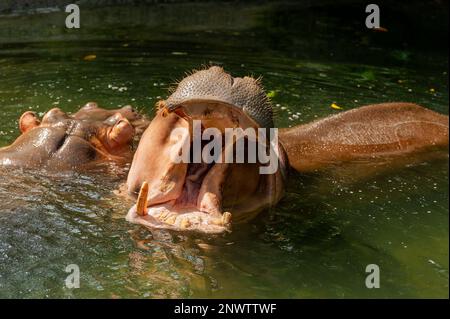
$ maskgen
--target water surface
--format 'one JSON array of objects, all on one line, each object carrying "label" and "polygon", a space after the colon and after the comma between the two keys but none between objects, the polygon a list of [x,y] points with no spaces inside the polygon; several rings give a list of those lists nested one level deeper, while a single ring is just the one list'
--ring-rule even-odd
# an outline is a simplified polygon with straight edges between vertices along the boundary
[{"label": "water surface", "polygon": [[[218,237],[188,236],[162,231],[150,231],[124,221],[124,216],[132,203],[114,193],[124,182],[128,167],[101,166],[91,172],[58,172],[0,169],[0,297],[40,298],[93,297],[118,298],[212,297],[299,298],[348,297],[448,297],[448,159],[427,162],[373,177],[351,181],[352,170],[314,176],[293,175],[284,200],[251,223],[235,227],[231,234]],[[212,12],[210,20],[197,20],[195,15],[180,21],[168,13],[163,19],[158,13],[166,7],[89,9],[85,26],[77,33],[60,27],[65,14],[55,13],[0,18],[0,118],[0,146],[8,145],[18,136],[17,119],[27,109],[41,114],[55,106],[72,113],[89,100],[109,109],[129,104],[151,115],[156,101],[167,96],[167,89],[188,71],[209,64],[221,65],[234,74],[261,76],[277,112],[276,124],[280,127],[292,126],[342,111],[329,107],[334,102],[346,110],[366,104],[389,101],[409,101],[448,114],[448,61],[446,48],[427,48],[427,44],[403,47],[386,41],[397,36],[395,28],[384,38],[364,30],[354,23],[346,24],[318,8],[264,6],[248,6],[241,9],[242,20],[229,6]],[[65,266],[76,263],[81,269],[81,289],[65,289]],[[381,289],[365,288],[365,266],[373,263],[381,267]],[[280,11],[305,19],[277,21]],[[83,57],[95,54],[97,59],[86,61]],[[199,8],[209,13],[210,6]],[[31,28],[25,21],[34,22]]]}]

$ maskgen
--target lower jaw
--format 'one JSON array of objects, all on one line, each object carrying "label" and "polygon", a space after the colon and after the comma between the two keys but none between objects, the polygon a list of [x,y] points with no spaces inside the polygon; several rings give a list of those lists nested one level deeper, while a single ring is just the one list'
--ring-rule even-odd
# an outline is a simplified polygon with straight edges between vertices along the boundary
[{"label": "lower jaw", "polygon": [[155,205],[147,208],[146,215],[142,216],[137,214],[136,205],[131,208],[127,215],[127,220],[132,223],[139,224],[151,229],[163,229],[179,231],[213,234],[218,234],[230,231],[230,219],[231,215],[227,213],[221,215],[217,214],[213,215],[201,211],[194,207],[176,207],[176,209],[169,203]]}]

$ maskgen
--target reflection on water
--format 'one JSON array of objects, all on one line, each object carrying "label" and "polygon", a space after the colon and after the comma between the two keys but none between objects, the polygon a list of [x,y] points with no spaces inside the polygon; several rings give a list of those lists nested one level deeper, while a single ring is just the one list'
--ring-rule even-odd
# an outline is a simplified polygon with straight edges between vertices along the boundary
[{"label": "reflection on water", "polygon": [[[277,207],[262,215],[252,223],[236,226],[231,234],[217,237],[189,236],[162,231],[148,231],[123,219],[132,201],[114,194],[124,182],[128,168],[103,165],[90,172],[58,172],[0,169],[0,297],[95,297],[118,298],[141,297],[289,297],[448,297],[448,160],[424,163],[372,178],[349,182],[348,178],[354,171],[330,172],[316,176],[292,175],[286,196]],[[448,114],[448,62],[445,54],[422,60],[420,49],[410,52],[411,59],[386,67],[383,59],[358,61],[351,53],[335,59],[327,52],[315,57],[317,46],[308,49],[299,38],[288,51],[285,45],[296,29],[276,29],[270,19],[267,37],[262,34],[255,19],[223,30],[201,28],[174,32],[117,28],[106,30],[90,25],[92,38],[73,39],[71,35],[58,34],[49,42],[42,38],[13,41],[11,37],[0,43],[0,146],[8,145],[18,135],[17,120],[22,112],[31,108],[41,114],[54,105],[71,112],[88,101],[95,100],[102,106],[111,108],[130,104],[151,115],[155,101],[167,95],[167,88],[186,71],[206,63],[220,64],[235,75],[260,74],[277,110],[277,125],[284,128],[338,112],[329,106],[333,102],[346,109],[377,102],[398,100],[415,102]],[[381,267],[381,290],[365,289],[365,266],[373,262]],[[81,289],[65,289],[65,267],[70,264],[78,264],[81,271]],[[32,17],[45,24],[59,15]],[[98,56],[94,61],[84,61],[83,57],[89,53]],[[319,32],[316,37],[319,44],[327,36]],[[11,18],[10,24],[20,23],[22,18]],[[338,21],[326,21],[330,25],[340,28]],[[354,42],[344,36],[339,44]]]}]

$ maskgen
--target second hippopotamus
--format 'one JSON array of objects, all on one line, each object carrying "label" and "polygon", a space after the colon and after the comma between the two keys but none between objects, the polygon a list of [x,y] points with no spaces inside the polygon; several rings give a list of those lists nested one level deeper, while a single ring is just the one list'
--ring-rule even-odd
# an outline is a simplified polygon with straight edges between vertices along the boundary
[{"label": "second hippopotamus", "polygon": [[52,169],[72,169],[85,167],[89,164],[108,160],[117,162],[130,161],[133,154],[131,146],[134,139],[138,138],[148,125],[149,121],[130,106],[126,106],[118,109],[109,110],[101,108],[94,102],[89,102],[77,112],[71,115],[64,112],[58,108],[54,108],[45,113],[40,120],[35,112],[28,111],[22,114],[19,120],[19,128],[22,134],[10,145],[0,149],[0,166],[29,167]]}]

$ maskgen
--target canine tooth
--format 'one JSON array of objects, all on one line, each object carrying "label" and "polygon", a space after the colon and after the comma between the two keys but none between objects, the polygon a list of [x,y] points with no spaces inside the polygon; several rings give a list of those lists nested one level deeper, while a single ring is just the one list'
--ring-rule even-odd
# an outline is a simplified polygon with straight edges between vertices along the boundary
[{"label": "canine tooth", "polygon": [[232,216],[230,212],[226,212],[224,213],[223,213],[222,217],[222,221],[224,225],[226,225],[230,223],[231,222],[231,218]]},{"label": "canine tooth", "polygon": [[149,189],[148,183],[144,181],[141,187],[137,201],[137,214],[141,216],[143,216],[147,215],[147,197]]}]

